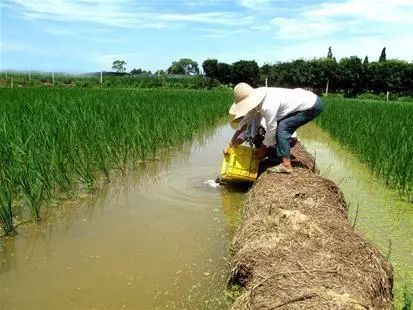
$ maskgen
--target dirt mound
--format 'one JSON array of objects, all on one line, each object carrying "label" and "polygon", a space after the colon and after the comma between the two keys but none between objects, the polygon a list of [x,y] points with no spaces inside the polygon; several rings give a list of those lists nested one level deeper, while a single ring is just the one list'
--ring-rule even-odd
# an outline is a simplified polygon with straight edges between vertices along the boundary
[{"label": "dirt mound", "polygon": [[347,215],[347,207],[340,189],[331,181],[321,177],[311,171],[315,170],[314,159],[299,145],[294,148],[295,168],[292,174],[275,174],[263,173],[250,192],[243,214],[243,221],[232,243],[232,268],[228,284],[243,286],[242,293],[233,305],[234,309],[392,309],[392,291],[393,279],[391,266],[378,251],[367,242],[352,226]]}]

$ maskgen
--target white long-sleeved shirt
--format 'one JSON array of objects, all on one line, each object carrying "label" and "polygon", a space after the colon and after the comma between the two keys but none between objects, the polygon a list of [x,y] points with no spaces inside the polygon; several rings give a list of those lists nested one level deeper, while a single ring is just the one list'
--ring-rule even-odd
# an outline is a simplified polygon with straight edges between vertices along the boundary
[{"label": "white long-sleeved shirt", "polygon": [[[264,118],[262,117],[258,111],[256,111],[246,116],[248,117],[244,117],[239,126],[238,129],[239,131],[245,125],[246,125],[246,129],[238,136],[238,138],[244,140],[248,140],[248,138],[254,138],[257,134],[260,126],[264,128],[265,131],[266,129],[266,122]],[[291,136],[293,138],[297,138],[297,134],[295,130]],[[275,140],[274,142],[271,146],[275,145]]]},{"label": "white long-sleeved shirt", "polygon": [[262,103],[258,107],[258,113],[265,119],[266,127],[266,132],[263,143],[266,147],[276,144],[276,133],[278,121],[290,114],[295,112],[308,110],[314,106],[317,99],[317,95],[309,91],[300,88],[292,89],[270,87],[266,89],[266,96]]}]

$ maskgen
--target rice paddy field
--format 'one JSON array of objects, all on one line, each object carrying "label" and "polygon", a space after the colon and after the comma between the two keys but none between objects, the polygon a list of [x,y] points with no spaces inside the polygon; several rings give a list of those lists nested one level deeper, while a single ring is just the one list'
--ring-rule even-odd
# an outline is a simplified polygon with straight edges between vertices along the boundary
[{"label": "rice paddy field", "polygon": [[389,186],[397,190],[401,197],[411,202],[413,197],[413,103],[405,102],[388,102],[343,99],[331,97],[326,99],[326,110],[315,120],[322,128],[327,130],[333,138],[349,148],[380,178]]},{"label": "rice paddy field", "polygon": [[221,91],[158,90],[152,91],[116,89],[0,89],[0,225],[5,234],[13,234],[17,224],[28,219],[40,219],[41,209],[54,199],[75,197],[81,191],[91,191],[103,181],[110,181],[110,172],[115,169],[124,172],[127,168],[148,160],[154,160],[159,152],[176,146],[212,125],[227,113],[228,102],[231,101],[229,92]]},{"label": "rice paddy field", "polygon": [[[28,291],[40,277],[57,272],[66,282],[57,288],[52,280],[47,290],[52,297],[67,294],[75,307],[81,301],[89,308],[97,305],[84,296],[77,281],[81,278],[90,291],[96,290],[96,277],[107,272],[115,284],[102,287],[102,307],[115,299],[109,292],[116,287],[118,297],[125,293],[124,300],[146,300],[152,308],[155,302],[149,300],[155,291],[163,306],[171,300],[171,288],[176,289],[180,297],[198,296],[179,305],[197,305],[205,300],[206,292],[211,292],[211,304],[204,309],[226,308],[227,304],[219,298],[225,283],[227,246],[235,225],[228,234],[225,222],[236,214],[232,209],[241,204],[243,193],[233,193],[204,187],[204,181],[215,177],[222,158],[221,152],[232,132],[231,128],[217,124],[226,115],[232,99],[231,92],[223,89],[208,91],[201,90],[57,88],[16,88],[0,90],[0,234],[12,235],[17,231],[18,237],[2,238],[0,280],[5,280],[0,294],[11,306],[38,303],[44,291],[35,292],[30,298],[20,299],[17,293],[23,285]],[[392,260],[396,270],[396,297],[401,305],[403,287],[412,279],[411,260],[411,216],[410,207],[413,195],[413,103],[388,103],[327,97],[325,110],[316,122],[324,131],[316,135],[308,125],[300,135],[324,162],[324,173],[341,185],[348,200],[360,206],[360,210],[349,209],[360,230],[384,253],[388,251],[388,237],[393,239]],[[74,207],[83,193],[94,193],[105,187],[109,193],[106,198],[91,194],[104,208],[94,208],[84,205]],[[201,147],[190,146],[190,159],[183,160],[182,147],[187,140],[201,139],[209,131],[213,131],[212,140]],[[385,203],[377,202],[382,183],[405,200],[400,207],[392,195]],[[143,185],[133,185],[131,171],[145,171],[152,168],[151,179],[141,181]],[[62,215],[50,215],[48,206],[62,205]],[[160,158],[165,154],[173,154],[172,169]],[[350,160],[340,151],[342,145],[358,158]],[[152,267],[146,276],[134,274],[137,268]],[[143,296],[124,290],[124,283],[129,288],[137,286]],[[357,159],[370,169],[357,168],[358,177],[353,172]],[[371,172],[381,183],[362,179]],[[79,263],[75,276],[71,263]],[[324,137],[326,130],[336,142]],[[27,278],[21,281],[17,274],[26,274]],[[169,263],[170,257],[178,257],[177,262]],[[330,169],[330,165],[338,166],[338,170]],[[351,184],[342,178],[354,180]],[[134,306],[143,306],[137,301]],[[165,283],[173,283],[172,288]]]}]

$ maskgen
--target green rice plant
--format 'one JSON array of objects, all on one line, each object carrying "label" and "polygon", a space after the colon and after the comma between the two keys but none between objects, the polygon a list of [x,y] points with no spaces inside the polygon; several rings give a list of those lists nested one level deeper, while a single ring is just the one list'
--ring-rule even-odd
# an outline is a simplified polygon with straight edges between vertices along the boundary
[{"label": "green rice plant", "polygon": [[402,310],[411,310],[412,308],[412,302],[413,298],[412,295],[407,288],[406,286],[403,295],[403,305]]},{"label": "green rice plant", "polygon": [[170,90],[98,89],[36,88],[16,89],[0,89],[0,167],[2,199],[2,229],[7,232],[13,230],[13,198],[21,200],[26,208],[30,208],[33,218],[37,219],[41,218],[41,208],[47,205],[50,199],[66,197],[72,198],[81,190],[91,190],[100,184],[99,180],[103,178],[109,181],[111,171],[115,169],[123,172],[134,167],[141,161],[155,159],[160,151],[168,149],[192,138],[194,134],[202,132],[226,114],[231,98],[230,92],[225,90],[206,91]]},{"label": "green rice plant", "polygon": [[4,183],[2,182],[0,190],[0,226],[6,234],[13,234],[15,231],[13,220],[13,190],[10,183]]},{"label": "green rice plant", "polygon": [[406,103],[354,100],[335,98],[326,98],[326,110],[315,120],[318,124],[329,132],[332,136],[355,152],[363,162],[367,164],[387,185],[398,190],[399,194],[412,202],[413,178],[413,125],[413,104]]}]

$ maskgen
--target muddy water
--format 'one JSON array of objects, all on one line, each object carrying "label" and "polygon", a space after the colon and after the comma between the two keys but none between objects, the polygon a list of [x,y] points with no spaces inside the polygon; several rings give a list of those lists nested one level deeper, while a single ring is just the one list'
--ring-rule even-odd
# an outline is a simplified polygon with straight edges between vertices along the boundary
[{"label": "muddy water", "polygon": [[114,177],[111,183],[95,195],[83,197],[80,202],[66,203],[58,208],[48,210],[40,224],[20,225],[17,237],[0,241],[0,309],[163,309],[167,308],[188,309],[227,309],[223,291],[228,270],[228,246],[237,216],[237,210],[244,195],[242,191],[212,187],[204,182],[217,176],[222,158],[222,151],[232,130],[225,126],[220,126],[211,134],[156,162],[149,163],[122,177]]},{"label": "muddy water", "polygon": [[385,256],[389,255],[392,264],[395,270],[395,291],[396,303],[400,305],[403,289],[406,284],[413,290],[413,204],[401,201],[396,192],[388,189],[347,149],[334,142],[328,134],[313,124],[309,124],[300,130],[299,134],[301,141],[309,152],[314,155],[319,166],[321,175],[333,180],[340,186],[350,207],[350,214],[352,221],[356,221],[356,226],[372,243],[376,245]]}]

